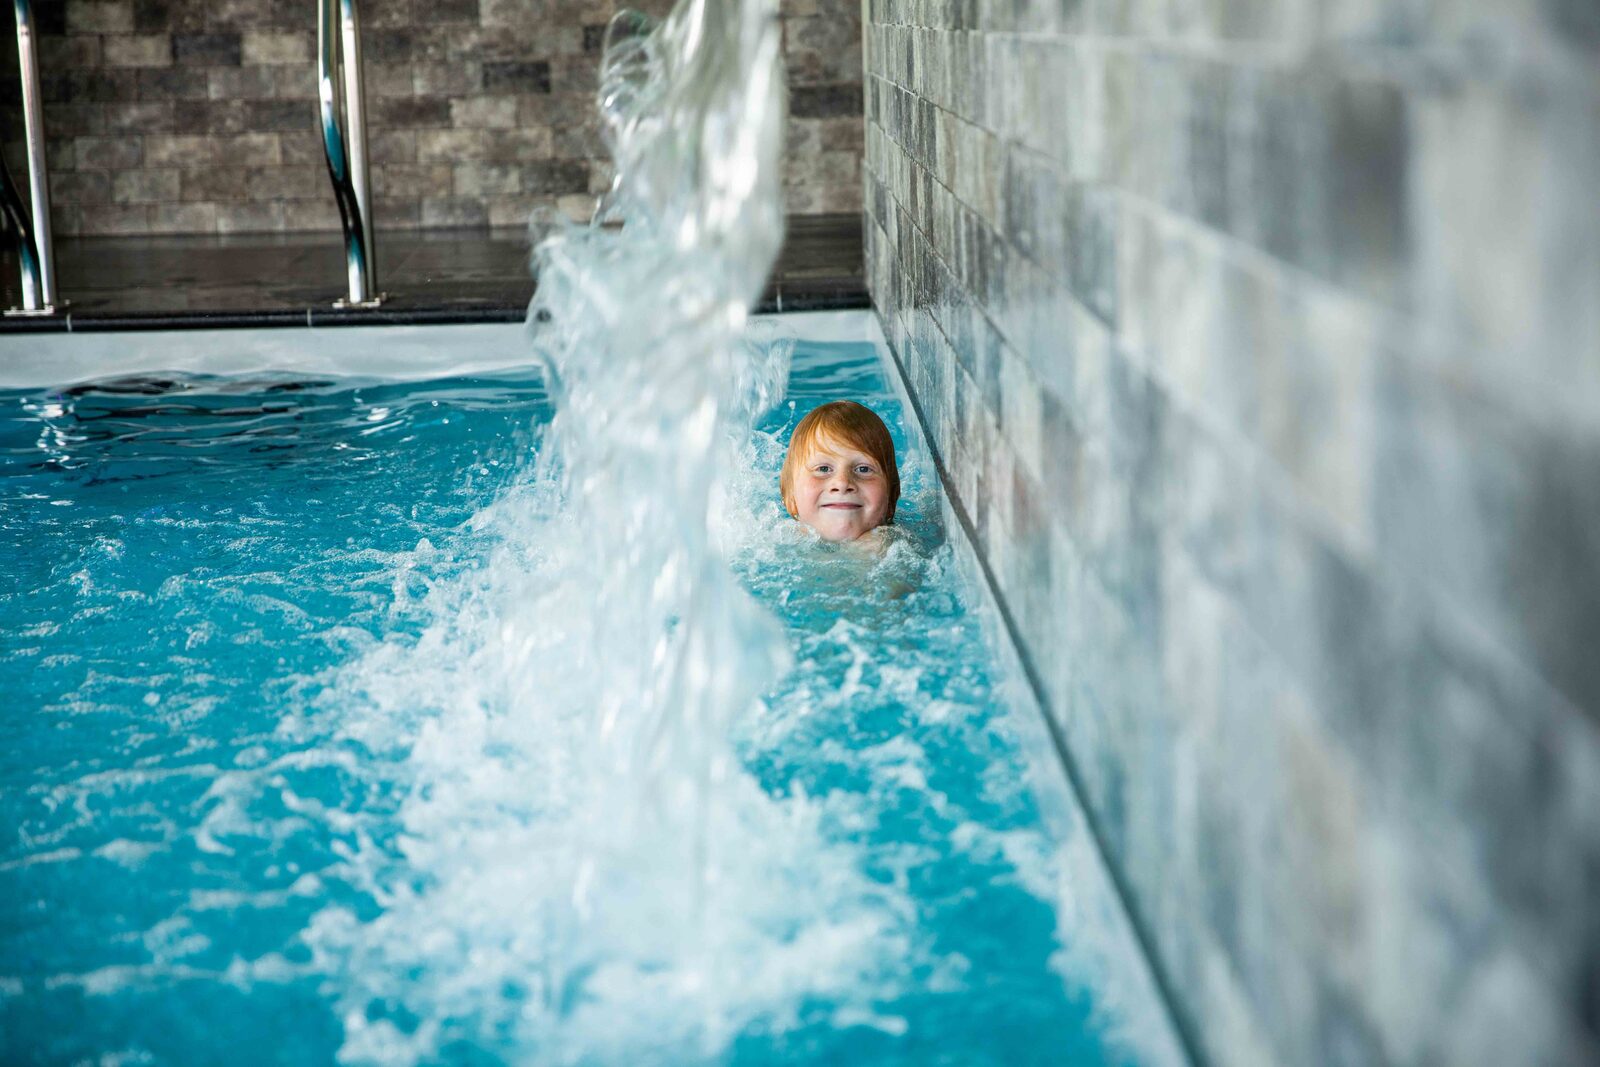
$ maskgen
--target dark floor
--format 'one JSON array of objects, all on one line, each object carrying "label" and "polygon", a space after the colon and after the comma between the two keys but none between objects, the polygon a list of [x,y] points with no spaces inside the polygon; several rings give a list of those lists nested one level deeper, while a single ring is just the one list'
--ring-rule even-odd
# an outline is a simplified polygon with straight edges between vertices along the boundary
[{"label": "dark floor", "polygon": [[[378,310],[337,310],[333,305],[345,292],[342,239],[336,234],[203,237],[69,238],[56,241],[57,290],[68,303],[64,314],[49,317],[9,316],[0,319],[0,331],[318,325],[369,323],[520,321],[535,287],[529,271],[529,236],[523,229],[499,231],[429,231],[378,235],[376,255],[379,286],[389,297]],[[759,311],[815,310],[866,306],[860,215],[791,217],[788,238]],[[7,246],[0,254],[0,307],[20,306],[20,278],[15,248]]]}]

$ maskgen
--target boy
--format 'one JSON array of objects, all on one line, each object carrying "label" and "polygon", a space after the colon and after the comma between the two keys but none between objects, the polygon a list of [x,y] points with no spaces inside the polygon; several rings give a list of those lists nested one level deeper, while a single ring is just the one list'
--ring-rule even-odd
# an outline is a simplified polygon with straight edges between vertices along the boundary
[{"label": "boy", "polygon": [[780,490],[789,514],[817,532],[824,540],[840,542],[857,540],[880,526],[892,523],[901,488],[892,439],[884,423],[868,408],[852,401],[835,401],[820,406],[802,418],[792,434],[780,477]]}]

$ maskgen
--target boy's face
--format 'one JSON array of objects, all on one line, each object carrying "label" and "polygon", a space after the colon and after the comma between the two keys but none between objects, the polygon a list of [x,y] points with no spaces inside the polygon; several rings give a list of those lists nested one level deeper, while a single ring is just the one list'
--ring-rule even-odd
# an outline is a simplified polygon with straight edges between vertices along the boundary
[{"label": "boy's face", "polygon": [[884,523],[889,503],[889,487],[886,474],[871,457],[847,444],[822,438],[813,445],[794,481],[794,495],[800,521],[813,528],[825,541],[852,541]]}]

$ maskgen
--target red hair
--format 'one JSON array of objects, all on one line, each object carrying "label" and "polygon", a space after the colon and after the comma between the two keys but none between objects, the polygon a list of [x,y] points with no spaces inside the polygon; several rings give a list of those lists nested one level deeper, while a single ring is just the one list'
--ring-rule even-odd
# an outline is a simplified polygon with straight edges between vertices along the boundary
[{"label": "red hair", "polygon": [[794,493],[795,476],[814,447],[820,443],[840,444],[856,449],[873,460],[887,478],[889,501],[884,523],[892,523],[900,491],[900,482],[892,437],[882,420],[870,409],[854,401],[842,400],[823,404],[803,417],[792,434],[780,475],[780,489],[785,506],[791,517],[798,518],[798,508]]}]

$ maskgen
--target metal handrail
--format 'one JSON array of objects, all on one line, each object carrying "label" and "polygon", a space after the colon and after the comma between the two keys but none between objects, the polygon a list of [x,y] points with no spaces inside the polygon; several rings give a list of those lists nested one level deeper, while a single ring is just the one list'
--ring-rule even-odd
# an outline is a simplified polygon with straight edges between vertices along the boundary
[{"label": "metal handrail", "polygon": [[7,314],[53,314],[57,312],[47,170],[34,27],[30,0],[14,0],[22,90],[26,148],[32,219],[25,210],[8,168],[0,160],[0,206],[17,234],[19,258],[21,263],[22,307],[8,310]]},{"label": "metal handrail", "polygon": [[[324,152],[342,218],[348,275],[348,299],[337,302],[336,306],[376,307],[384,297],[376,291],[376,267],[372,238],[359,29],[354,0],[319,0],[318,84]],[[335,69],[343,66],[344,114],[349,132],[340,129],[340,102],[335,90]]]}]

